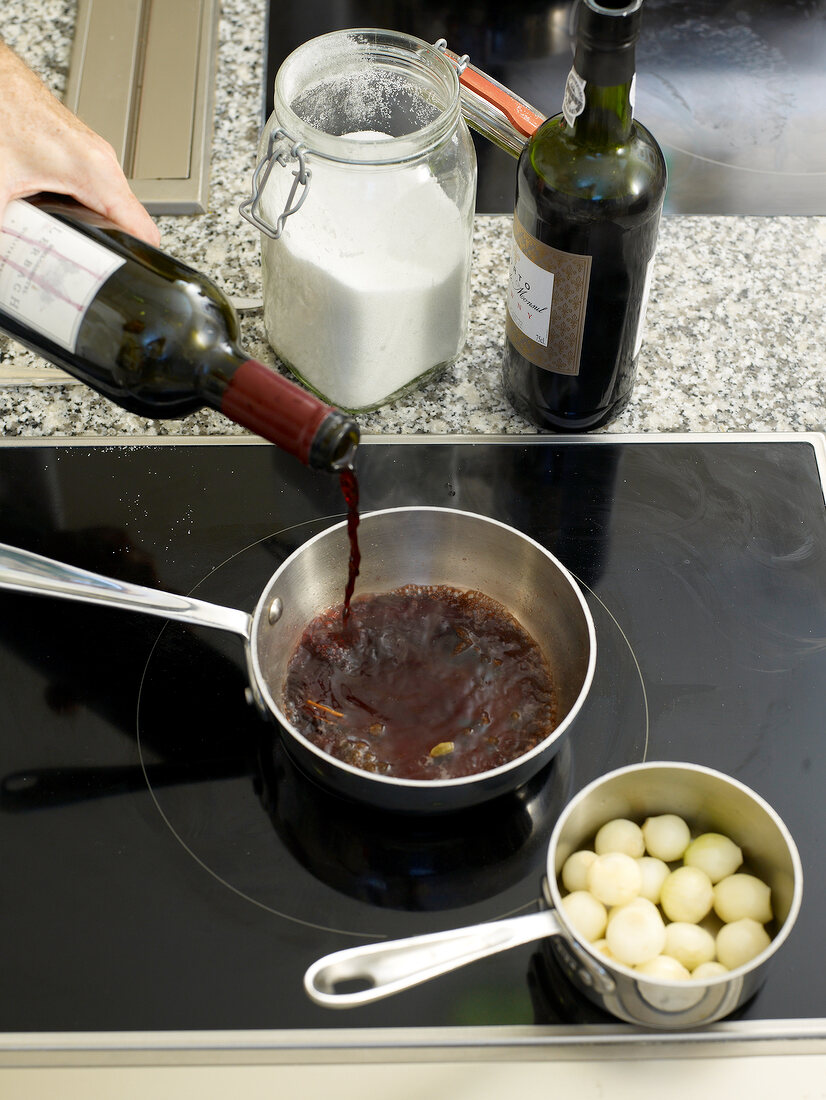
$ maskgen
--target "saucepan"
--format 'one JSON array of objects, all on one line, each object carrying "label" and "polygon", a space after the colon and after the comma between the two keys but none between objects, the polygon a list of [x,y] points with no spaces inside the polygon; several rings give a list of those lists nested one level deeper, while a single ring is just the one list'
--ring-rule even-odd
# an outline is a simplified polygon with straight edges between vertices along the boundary
[{"label": "saucepan", "polygon": [[347,521],[331,526],[296,549],[273,574],[252,613],[119,581],[7,546],[0,546],[0,587],[112,606],[232,632],[244,638],[250,696],[263,715],[278,722],[288,751],[302,769],[328,789],[385,809],[409,812],[440,812],[461,809],[518,788],[550,761],[574,723],[590,689],[596,662],[596,639],[591,613],[575,579],[546,548],[508,525],[474,513],[435,507],[404,507],[363,514],[359,530],[361,554],[360,593],[384,593],[409,584],[445,585],[482,592],[505,606],[534,638],[554,672],[558,723],[532,750],[494,769],[457,779],[409,780],[368,772],[328,755],[300,733],[282,711],[282,690],[289,661],[306,626],[318,615],[342,602],[349,558]]},{"label": "saucepan", "polygon": [[[796,845],[781,818],[759,795],[735,779],[698,764],[651,762],[625,767],[598,778],[575,795],[556,822],[548,847],[543,907],[525,915],[422,936],[347,949],[319,959],[305,974],[305,989],[314,1002],[332,1008],[355,1007],[376,1001],[501,951],[548,937],[550,946],[574,984],[586,997],[624,1022],[666,1030],[700,1026],[722,1019],[748,1000],[765,980],[769,964],[787,939],[795,923],[802,900],[802,868]],[[681,980],[649,976],[621,964],[577,931],[567,914],[558,877],[570,854],[592,845],[598,828],[617,817],[642,824],[649,816],[680,815],[696,834],[722,832],[743,850],[743,867],[770,887],[773,913],[769,943],[754,957],[716,977]]]}]

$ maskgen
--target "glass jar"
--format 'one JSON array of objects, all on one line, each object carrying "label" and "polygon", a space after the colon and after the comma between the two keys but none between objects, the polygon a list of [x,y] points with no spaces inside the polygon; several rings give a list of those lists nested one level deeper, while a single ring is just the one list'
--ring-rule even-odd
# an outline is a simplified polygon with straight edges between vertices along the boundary
[{"label": "glass jar", "polygon": [[304,43],[285,60],[276,75],[274,109],[262,136],[251,198],[242,212],[261,229],[264,316],[268,340],[284,364],[314,392],[348,412],[377,408],[447,366],[461,351],[466,340],[476,179],[476,154],[461,112],[457,72],[439,49],[402,33],[375,29],[334,32]]}]

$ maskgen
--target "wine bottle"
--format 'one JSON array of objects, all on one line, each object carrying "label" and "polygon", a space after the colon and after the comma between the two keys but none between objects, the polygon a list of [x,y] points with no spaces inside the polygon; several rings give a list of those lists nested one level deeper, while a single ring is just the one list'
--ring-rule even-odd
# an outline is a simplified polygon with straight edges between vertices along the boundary
[{"label": "wine bottle", "polygon": [[352,466],[359,433],[355,421],[240,350],[237,316],[226,296],[208,279],[176,259],[122,231],[90,211],[58,196],[41,196],[10,202],[0,227],[0,326],[23,344],[129,411],[150,418],[180,418],[208,405],[317,469],[341,470]]},{"label": "wine bottle", "polygon": [[562,113],[543,122],[523,149],[518,163],[503,372],[505,392],[514,409],[542,430],[588,432],[614,419],[627,404],[633,388],[666,181],[665,161],[656,140],[633,117],[635,57],[643,0],[580,0],[573,67],[567,81]]}]

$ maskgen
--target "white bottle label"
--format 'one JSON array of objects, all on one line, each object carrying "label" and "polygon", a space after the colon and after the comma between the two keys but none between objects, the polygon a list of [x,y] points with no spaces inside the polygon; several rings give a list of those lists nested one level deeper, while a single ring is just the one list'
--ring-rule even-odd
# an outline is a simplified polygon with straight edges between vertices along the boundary
[{"label": "white bottle label", "polygon": [[540,267],[525,255],[514,237],[508,291],[508,309],[513,322],[529,339],[543,347],[547,347],[553,295],[554,273]]},{"label": "white bottle label", "polygon": [[28,203],[14,200],[7,207],[0,230],[0,307],[17,320],[68,351],[75,351],[79,329],[88,308],[102,285],[125,261],[101,245]]},{"label": "white bottle label", "polygon": [[586,81],[572,68],[569,73],[566,84],[562,107],[562,112],[566,122],[569,126],[573,126],[575,119],[584,111]]}]

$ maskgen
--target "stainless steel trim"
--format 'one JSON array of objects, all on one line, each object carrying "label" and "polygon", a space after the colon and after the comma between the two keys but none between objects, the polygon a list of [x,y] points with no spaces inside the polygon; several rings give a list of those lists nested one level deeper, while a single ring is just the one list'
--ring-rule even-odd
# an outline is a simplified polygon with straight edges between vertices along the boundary
[{"label": "stainless steel trim", "polygon": [[[380,444],[399,445],[429,444],[442,445],[498,444],[516,446],[563,443],[570,445],[594,444],[611,445],[630,443],[641,444],[684,443],[803,442],[812,445],[822,486],[826,496],[826,432],[812,431],[790,432],[737,432],[657,433],[604,433],[593,435],[555,435],[527,432],[523,434],[366,434],[361,437],[361,446]],[[89,447],[197,445],[214,446],[272,446],[255,435],[203,436],[170,435],[160,436],[114,434],[110,436],[72,436],[0,437],[0,446],[82,446]]]},{"label": "stainless steel trim", "polygon": [[36,386],[82,384],[79,379],[74,378],[59,368],[48,365],[43,360],[38,358],[35,364],[29,365],[16,360],[9,363],[0,362],[0,386],[5,387]]},{"label": "stainless steel trim", "polygon": [[367,1029],[144,1032],[12,1033],[0,1036],[0,1067],[22,1066],[215,1065],[428,1062],[440,1061],[597,1060],[632,1056],[636,1059],[697,1058],[826,1053],[826,1018],[808,1020],[723,1023],[684,1033],[651,1032],[626,1026],[549,1027],[545,1026],[501,1027]]}]

